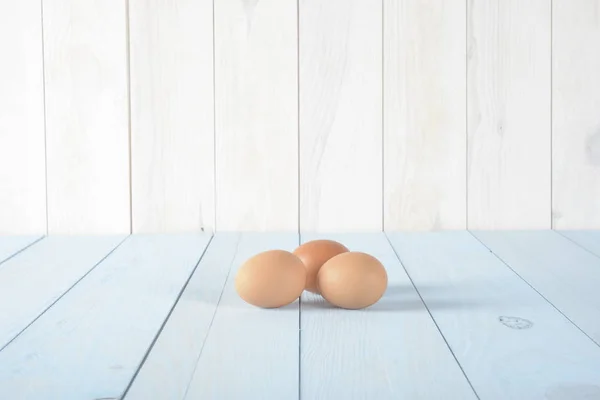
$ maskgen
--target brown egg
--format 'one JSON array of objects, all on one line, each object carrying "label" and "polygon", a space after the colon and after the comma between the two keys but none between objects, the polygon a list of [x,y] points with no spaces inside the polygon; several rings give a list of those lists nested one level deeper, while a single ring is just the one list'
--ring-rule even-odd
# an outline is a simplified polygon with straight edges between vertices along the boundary
[{"label": "brown egg", "polygon": [[323,297],[332,304],[341,308],[352,309],[364,308],[374,304],[382,297],[387,287],[388,278],[384,266],[374,257],[368,254],[359,252],[347,252],[333,257],[322,266],[317,277],[317,283]]},{"label": "brown egg", "polygon": [[305,290],[315,293],[319,293],[316,282],[316,278],[319,270],[326,261],[339,254],[350,251],[350,250],[340,243],[332,240],[314,240],[305,243],[298,247],[293,253],[302,260],[307,271],[307,276]]},{"label": "brown egg", "polygon": [[270,250],[258,254],[250,258],[239,268],[235,280],[235,287],[238,294],[247,303],[264,308],[271,308],[280,307],[292,303],[300,296],[304,288],[306,280],[306,270],[301,260],[290,252],[282,250]]}]

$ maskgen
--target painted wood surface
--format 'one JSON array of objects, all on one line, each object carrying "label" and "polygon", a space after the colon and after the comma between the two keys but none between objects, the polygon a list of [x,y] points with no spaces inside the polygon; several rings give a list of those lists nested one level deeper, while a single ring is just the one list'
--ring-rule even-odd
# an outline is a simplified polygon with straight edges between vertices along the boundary
[{"label": "painted wood surface", "polygon": [[597,316],[600,315],[600,296],[597,285],[600,281],[600,258],[553,231],[518,231],[516,232],[474,232],[475,236],[556,307],[587,334],[600,345],[600,321]]},{"label": "painted wood surface", "polygon": [[476,399],[475,395],[448,347],[410,281],[384,234],[314,235],[302,235],[303,241],[324,237],[344,243],[350,250],[366,252],[378,258],[385,266],[388,276],[388,289],[380,301],[365,310],[344,310],[333,307],[320,296],[307,292],[303,294],[301,308],[301,399],[397,399],[401,398],[454,399]]},{"label": "painted wood surface", "polygon": [[133,0],[129,2],[131,86],[131,128],[132,216],[133,232],[182,232],[214,230],[214,138],[213,75],[213,2],[209,0],[181,0],[174,2],[155,0]]},{"label": "painted wood surface", "polygon": [[472,229],[505,229],[513,227],[536,229],[550,228],[551,163],[551,2],[547,0],[534,0],[525,2],[517,0],[468,0],[467,29],[468,51],[467,75],[468,99],[468,227]]},{"label": "painted wood surface", "polygon": [[300,228],[304,231],[382,231],[382,3],[368,0],[338,0],[323,2],[319,0],[299,0],[299,84],[300,218]]},{"label": "painted wood surface", "polygon": [[109,236],[49,236],[6,262],[0,269],[0,350],[5,346],[48,309],[99,263],[124,240],[125,236],[114,235]]},{"label": "painted wood surface", "polygon": [[382,1],[250,0],[134,0],[46,1],[24,0],[0,4],[0,46],[4,53],[0,76],[0,234],[174,232],[280,230],[324,231],[490,229],[591,229],[600,228],[600,118],[597,112],[600,102],[600,0],[427,0]]},{"label": "painted wood surface", "polygon": [[236,233],[219,233],[213,239],[169,319],[148,356],[124,397],[124,400],[171,399],[184,399],[188,387],[205,344],[221,298],[225,284],[229,276],[240,242],[240,235]]},{"label": "painted wood surface", "polygon": [[41,236],[29,235],[12,235],[14,236],[0,235],[0,265],[17,254],[33,244],[42,238]]},{"label": "painted wood surface", "polygon": [[464,229],[466,225],[466,52],[466,0],[436,0],[423,2],[419,0],[384,0],[384,147],[384,225],[386,230],[421,230]]},{"label": "painted wood surface", "polygon": [[253,1],[227,0],[215,2],[214,16],[215,64],[216,192],[216,227],[221,230],[296,230],[298,226],[298,109],[297,0],[275,0]]},{"label": "painted wood surface", "polygon": [[600,230],[574,230],[564,231],[565,230],[556,232],[566,237],[589,251],[594,254],[600,257]]},{"label": "painted wood surface", "polygon": [[0,1],[0,49],[2,49],[2,60],[0,64],[0,234],[46,234],[46,205],[44,131],[44,96],[42,42],[41,5],[40,0]]},{"label": "painted wood surface", "polygon": [[600,75],[596,72],[600,70],[600,0],[553,0],[553,87],[552,91],[553,105],[552,109],[553,145],[552,163],[553,183],[552,201],[553,207],[553,228],[558,229],[600,229],[600,126]]},{"label": "painted wood surface", "polygon": [[126,3],[119,0],[95,0],[82,2],[78,0],[43,1],[43,21],[45,76],[48,215],[48,233],[128,233],[130,229],[129,164],[128,127]]},{"label": "painted wood surface", "polygon": [[[261,309],[245,303],[237,294],[234,283],[238,268],[248,258],[262,251],[273,249],[281,249],[291,251],[299,244],[297,234],[259,233],[249,233],[243,235],[239,244],[208,335],[205,340],[194,374],[186,393],[185,399],[298,399],[299,349],[299,301],[278,309]],[[230,254],[221,254],[226,260]]]},{"label": "painted wood surface", "polygon": [[600,394],[600,348],[504,264],[474,237],[467,232],[437,232],[433,233],[398,233],[388,234],[403,263],[451,348],[480,398],[489,399],[583,398],[586,393]]},{"label": "painted wood surface", "polygon": [[125,389],[174,304],[182,288],[197,264],[209,240],[209,235],[142,235],[131,237],[14,341],[0,353],[0,398],[31,398],[43,393],[43,397],[61,399],[85,399],[118,398]]}]

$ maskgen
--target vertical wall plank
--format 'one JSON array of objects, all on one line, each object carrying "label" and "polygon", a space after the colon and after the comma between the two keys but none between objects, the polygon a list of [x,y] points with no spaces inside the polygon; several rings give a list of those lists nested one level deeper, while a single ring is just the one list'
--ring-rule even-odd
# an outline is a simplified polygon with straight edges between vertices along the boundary
[{"label": "vertical wall plank", "polygon": [[216,222],[218,230],[298,230],[298,169],[297,8],[296,0],[266,0],[260,1],[224,0],[215,2],[215,69],[216,155]]},{"label": "vertical wall plank", "polygon": [[130,32],[132,169],[132,219],[134,232],[188,232],[214,228],[214,186],[213,51],[212,0],[182,0],[167,2],[159,0],[129,0]]},{"label": "vertical wall plank", "polygon": [[44,26],[44,47],[46,100],[48,207],[48,228],[50,233],[124,233],[130,230],[127,69],[126,3],[121,0],[54,0],[44,2],[43,16]]},{"label": "vertical wall plank", "polygon": [[382,227],[382,11],[380,1],[360,0],[336,0],[324,2],[319,0],[299,0],[300,146],[300,228],[305,231],[366,230],[380,231]]},{"label": "vertical wall plank", "polygon": [[2,59],[0,63],[0,234],[26,234],[46,232],[45,156],[44,151],[44,129],[42,31],[41,8],[39,0],[0,1],[0,49],[2,49]]},{"label": "vertical wall plank", "polygon": [[553,226],[558,229],[600,229],[600,31],[600,0],[554,0],[553,5],[553,185]]},{"label": "vertical wall plank", "polygon": [[385,201],[384,216],[385,230],[419,230],[464,229],[466,225],[466,63],[465,23],[466,0],[400,0],[384,0],[384,195]]},{"label": "vertical wall plank", "polygon": [[550,228],[550,209],[551,183],[550,151],[551,31],[551,0],[469,0],[468,11],[468,226],[474,229]]}]

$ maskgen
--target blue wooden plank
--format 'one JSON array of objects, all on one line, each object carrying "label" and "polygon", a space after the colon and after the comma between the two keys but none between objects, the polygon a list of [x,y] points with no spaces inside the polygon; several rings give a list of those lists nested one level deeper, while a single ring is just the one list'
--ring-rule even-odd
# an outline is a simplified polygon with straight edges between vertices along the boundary
[{"label": "blue wooden plank", "polygon": [[0,236],[0,268],[3,263],[16,254],[30,246],[42,238],[41,235],[18,235],[14,236]]},{"label": "blue wooden plank", "polygon": [[[238,247],[211,327],[198,360],[195,371],[186,393],[186,399],[298,399],[299,347],[299,301],[278,309],[261,309],[245,303],[235,291],[235,278],[238,268],[245,260],[259,252],[272,249],[294,250],[298,243],[298,235],[290,233],[244,233]],[[226,261],[230,256],[224,255]]]},{"label": "blue wooden plank", "polygon": [[600,281],[600,258],[568,239],[553,231],[488,231],[474,232],[475,236],[542,295],[596,342],[600,346],[600,292],[598,288]]},{"label": "blue wooden plank", "polygon": [[351,250],[369,253],[380,260],[388,272],[388,288],[381,300],[371,307],[361,310],[345,310],[332,307],[321,296],[305,292],[302,298],[301,313],[301,387],[302,399],[413,399],[417,398],[438,399],[474,399],[476,396],[411,283],[384,234],[302,235],[302,242],[318,238],[326,238],[340,241]]},{"label": "blue wooden plank", "polygon": [[0,353],[0,399],[28,399],[45,398],[66,400],[117,398],[122,394],[175,303],[210,239],[210,235],[139,235],[131,236],[105,260],[15,340]]},{"label": "blue wooden plank", "polygon": [[399,256],[454,353],[481,399],[531,399],[554,398],[568,399],[583,398],[581,394],[593,389],[600,394],[600,348],[468,232],[390,233],[389,237]]},{"label": "blue wooden plank", "polygon": [[561,230],[556,232],[560,234],[571,240],[595,255],[600,257],[600,230]]},{"label": "blue wooden plank", "polygon": [[24,329],[46,310],[116,247],[126,236],[122,235],[116,236],[48,236],[28,249],[5,262],[0,271],[0,351]]},{"label": "blue wooden plank", "polygon": [[205,254],[152,349],[124,397],[127,400],[137,399],[141,400],[156,399],[183,399],[188,386],[191,380],[202,349],[210,330],[224,287],[229,275],[242,235],[235,233],[217,233],[211,242]]}]

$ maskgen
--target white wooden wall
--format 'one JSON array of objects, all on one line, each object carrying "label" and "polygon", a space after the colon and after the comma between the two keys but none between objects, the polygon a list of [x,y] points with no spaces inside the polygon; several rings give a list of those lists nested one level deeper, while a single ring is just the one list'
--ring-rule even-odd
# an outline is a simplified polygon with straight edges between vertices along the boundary
[{"label": "white wooden wall", "polygon": [[387,230],[600,228],[600,0],[90,0],[0,0],[0,233],[106,233],[235,230],[370,231]]}]

